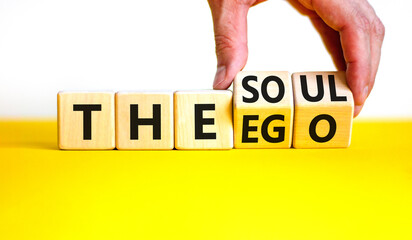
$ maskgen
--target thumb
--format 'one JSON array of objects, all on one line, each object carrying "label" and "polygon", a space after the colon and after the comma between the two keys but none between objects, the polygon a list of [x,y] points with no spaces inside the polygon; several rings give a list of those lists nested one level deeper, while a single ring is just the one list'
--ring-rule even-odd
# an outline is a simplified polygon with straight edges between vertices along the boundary
[{"label": "thumb", "polygon": [[217,61],[217,69],[213,86],[214,89],[227,89],[231,84],[236,74],[243,69],[246,63],[248,54],[247,43],[247,13],[251,5],[239,3],[239,1],[231,1],[209,0],[209,4],[212,12],[214,27]]}]

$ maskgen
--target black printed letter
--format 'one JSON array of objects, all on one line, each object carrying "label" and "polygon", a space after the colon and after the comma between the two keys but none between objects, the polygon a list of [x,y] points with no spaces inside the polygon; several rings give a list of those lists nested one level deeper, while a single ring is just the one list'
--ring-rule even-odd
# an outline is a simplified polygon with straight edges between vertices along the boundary
[{"label": "black printed letter", "polygon": [[[265,100],[270,103],[276,103],[280,102],[283,98],[285,93],[285,87],[282,81],[279,77],[275,76],[267,76],[262,83],[261,89],[262,91],[262,95]],[[272,81],[273,81],[277,83],[279,90],[279,91],[278,95],[274,98],[270,97],[267,91],[267,88],[268,84]]]},{"label": "black printed letter", "polygon": [[159,104],[153,104],[153,118],[139,118],[138,115],[138,104],[131,104],[130,107],[130,139],[133,140],[137,140],[139,139],[139,135],[138,131],[139,125],[152,125],[153,127],[153,139],[156,140],[160,140],[161,138],[161,105]]},{"label": "black printed letter", "polygon": [[261,128],[263,138],[268,142],[273,143],[279,143],[284,141],[285,137],[285,127],[275,127],[274,126],[273,131],[278,133],[278,137],[276,138],[271,137],[268,132],[268,127],[271,122],[275,120],[279,120],[284,121],[284,115],[271,115],[265,119],[262,125],[262,130]]},{"label": "black printed letter", "polygon": [[242,86],[245,90],[253,94],[252,98],[249,98],[243,97],[243,102],[248,103],[253,103],[257,101],[259,97],[259,94],[257,90],[248,84],[249,81],[253,81],[257,82],[258,81],[256,76],[254,76],[250,75],[243,78],[242,82]]},{"label": "black printed letter", "polygon": [[318,94],[314,97],[310,96],[308,91],[307,80],[306,75],[302,75],[300,76],[302,92],[303,96],[307,101],[312,102],[318,102],[323,99],[324,94],[323,81],[322,75],[318,75],[316,76],[317,80]]},{"label": "black printed letter", "polygon": [[204,133],[203,130],[203,125],[214,125],[214,119],[212,118],[203,118],[203,111],[208,110],[215,110],[215,104],[195,104],[195,132],[195,139],[216,139],[216,133]]},{"label": "black printed letter", "polygon": [[[320,143],[324,143],[330,141],[334,136],[336,132],[337,128],[336,122],[334,118],[331,116],[326,114],[322,114],[315,117],[310,124],[309,128],[309,132],[312,139],[315,141]],[[327,120],[330,126],[329,133],[324,137],[319,137],[316,132],[316,127],[319,121],[321,121],[322,120]]]},{"label": "black printed letter", "polygon": [[91,140],[92,138],[92,129],[91,125],[92,121],[91,112],[94,111],[101,111],[101,104],[74,104],[73,107],[73,111],[83,111],[83,139],[86,140]]},{"label": "black printed letter", "polygon": [[346,96],[337,96],[336,89],[336,87],[334,75],[328,75],[329,85],[331,97],[331,101],[347,101],[347,100]]},{"label": "black printed letter", "polygon": [[243,118],[242,138],[242,143],[256,143],[258,142],[258,138],[250,138],[248,135],[249,132],[253,131],[257,131],[257,127],[255,126],[249,126],[250,119],[251,120],[258,120],[260,116],[256,115],[244,115]]}]

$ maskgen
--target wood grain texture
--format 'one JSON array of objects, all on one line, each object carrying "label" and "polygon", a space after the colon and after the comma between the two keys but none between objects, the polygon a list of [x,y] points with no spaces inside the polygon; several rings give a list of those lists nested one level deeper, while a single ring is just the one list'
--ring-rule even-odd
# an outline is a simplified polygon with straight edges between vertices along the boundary
[{"label": "wood grain texture", "polygon": [[[116,148],[120,150],[136,150],[143,149],[154,150],[165,149],[163,150],[173,149],[174,145],[173,100],[173,92],[118,92],[116,95]],[[138,138],[139,139],[132,139],[131,126],[131,105],[137,105],[138,115],[136,118],[141,119],[147,119],[151,121],[158,118],[154,114],[157,110],[160,114],[157,123],[149,122],[150,125],[139,125],[135,122]],[[158,140],[154,134],[154,128],[160,128]]]},{"label": "wood grain texture", "polygon": [[[290,74],[287,72],[275,71],[243,72],[238,73],[234,81],[233,105],[234,111],[233,117],[234,121],[234,144],[235,148],[290,148],[292,141],[293,107],[293,95]],[[254,89],[245,89],[244,84],[248,88]]]},{"label": "wood grain texture", "polygon": [[[110,92],[58,92],[58,131],[59,149],[85,149],[89,150],[108,149],[115,149],[115,117],[114,112],[115,108],[114,103],[114,93]],[[97,110],[91,111],[91,139],[85,139],[86,136],[84,132],[84,121],[85,113],[86,112],[74,109],[74,105],[89,105],[100,106],[101,110]]]},{"label": "wood grain texture", "polygon": [[[209,91],[187,91],[175,92],[174,97],[175,119],[175,147],[178,149],[229,149],[233,148],[233,136],[232,113],[232,92],[225,90],[211,90]],[[201,132],[208,134],[215,134],[215,139],[196,139],[195,126],[200,121],[195,121],[195,105],[200,106],[205,104],[214,106],[214,110],[208,110],[200,111],[203,119],[207,119],[206,122],[213,118],[213,124],[201,124]]]},{"label": "wood grain texture", "polygon": [[[346,77],[345,72],[316,72],[294,73],[292,78],[295,106],[295,114],[293,138],[293,146],[296,148],[342,148],[350,146],[354,106],[354,102],[352,94],[346,82]],[[318,79],[322,79],[324,95],[319,95],[319,89],[317,83]],[[307,90],[302,89],[302,79],[306,79],[307,85]],[[336,88],[330,88],[331,79],[334,79]],[[333,121],[336,125],[336,131],[333,131]],[[322,98],[318,101],[314,99],[318,96]],[[310,127],[312,123],[313,130],[311,135]],[[304,93],[310,96],[305,98]],[[319,137],[322,141],[314,137]],[[333,93],[336,89],[336,94]]]}]

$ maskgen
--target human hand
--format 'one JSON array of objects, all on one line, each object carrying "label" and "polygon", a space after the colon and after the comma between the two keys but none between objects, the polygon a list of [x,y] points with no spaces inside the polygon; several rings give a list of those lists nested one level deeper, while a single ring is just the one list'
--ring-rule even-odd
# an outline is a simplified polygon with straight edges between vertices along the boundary
[{"label": "human hand", "polygon": [[[299,12],[308,16],[321,36],[338,70],[346,71],[347,82],[353,93],[355,104],[354,116],[357,116],[360,112],[373,87],[380,60],[381,49],[385,31],[384,26],[367,0],[288,0]],[[227,89],[231,84],[236,74],[243,69],[246,63],[248,54],[247,41],[247,15],[249,8],[265,0],[208,0],[212,13],[215,35],[217,62],[217,70],[213,85],[214,89]]]}]

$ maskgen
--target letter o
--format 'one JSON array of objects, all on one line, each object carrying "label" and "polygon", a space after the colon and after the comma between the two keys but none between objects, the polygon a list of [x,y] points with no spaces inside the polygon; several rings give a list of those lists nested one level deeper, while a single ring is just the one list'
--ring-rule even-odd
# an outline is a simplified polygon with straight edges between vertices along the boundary
[{"label": "letter o", "polygon": [[[310,136],[315,142],[324,143],[329,141],[333,138],[335,134],[337,129],[337,125],[335,119],[331,116],[326,114],[322,114],[317,116],[311,121],[309,128],[309,132]],[[324,120],[328,121],[330,128],[328,134],[324,137],[320,137],[316,132],[316,127],[320,120]]]}]

